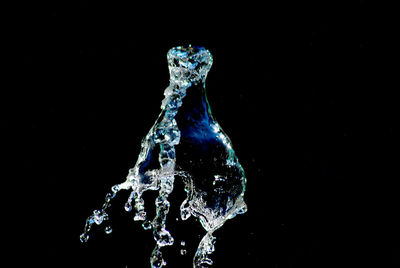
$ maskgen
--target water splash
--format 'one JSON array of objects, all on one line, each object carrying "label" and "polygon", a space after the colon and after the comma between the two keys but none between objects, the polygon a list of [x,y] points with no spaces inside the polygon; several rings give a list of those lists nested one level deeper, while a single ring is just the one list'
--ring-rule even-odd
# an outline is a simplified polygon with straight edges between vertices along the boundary
[{"label": "water splash", "polygon": [[[212,265],[211,255],[214,251],[215,238],[212,233],[222,226],[225,221],[246,212],[247,208],[243,198],[246,185],[245,175],[232,147],[231,141],[213,117],[208,102],[205,91],[205,80],[213,61],[210,52],[202,47],[173,47],[167,54],[170,76],[170,84],[164,92],[165,97],[161,105],[161,112],[155,123],[141,143],[141,150],[135,165],[129,172],[126,181],[112,187],[111,192],[106,195],[104,204],[100,210],[95,210],[86,220],[84,231],[80,237],[82,242],[87,242],[89,238],[89,232],[93,224],[100,225],[108,221],[107,210],[118,192],[122,190],[132,190],[125,205],[125,211],[135,211],[134,221],[143,221],[142,227],[146,230],[153,229],[153,238],[157,242],[150,258],[151,268],[158,268],[166,265],[161,248],[175,244],[171,234],[166,228],[166,221],[170,206],[168,199],[173,190],[175,178],[183,181],[186,197],[180,207],[181,220],[186,220],[191,216],[197,217],[206,233],[200,242],[193,260],[193,267],[198,268]],[[158,192],[155,202],[157,215],[152,219],[148,219],[146,214],[143,193],[149,190]],[[104,233],[109,234],[113,231],[108,223]],[[181,254],[186,255],[186,249],[182,248]],[[181,247],[186,244],[181,241]]]}]

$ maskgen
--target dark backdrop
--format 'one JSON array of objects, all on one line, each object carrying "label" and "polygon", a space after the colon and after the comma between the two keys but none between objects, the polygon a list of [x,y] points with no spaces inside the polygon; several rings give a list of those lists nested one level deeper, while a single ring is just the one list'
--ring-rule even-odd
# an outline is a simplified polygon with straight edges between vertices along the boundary
[{"label": "dark backdrop", "polygon": [[[338,5],[335,1],[254,5],[250,3],[228,2],[217,6],[211,3],[151,3],[147,6],[130,3],[80,1],[79,3],[23,4],[18,15],[18,41],[16,62],[21,69],[19,77],[12,86],[12,106],[6,98],[3,131],[17,138],[18,167],[13,178],[31,194],[22,201],[27,208],[29,221],[22,221],[22,235],[14,247],[29,253],[26,258],[42,267],[149,267],[148,261],[154,242],[150,233],[143,230],[122,208],[128,194],[122,193],[111,210],[113,232],[109,237],[95,226],[89,244],[83,245],[78,241],[85,219],[94,208],[99,208],[109,187],[124,180],[129,168],[134,166],[140,147],[140,142],[158,116],[163,90],[169,85],[166,52],[173,46],[190,44],[204,46],[212,52],[214,63],[207,80],[207,91],[213,114],[231,139],[249,180],[246,195],[249,212],[229,221],[217,233],[215,267],[364,267],[370,263],[378,267],[394,267],[400,264],[399,223],[397,218],[399,198],[394,176],[394,86],[387,81],[394,73],[390,67],[392,42],[390,32],[390,15],[381,20],[382,8],[369,1],[357,1]],[[186,267],[195,249],[188,247],[188,256],[179,259],[171,253],[170,263],[175,267]],[[202,231],[192,222],[185,230],[189,233]]]}]

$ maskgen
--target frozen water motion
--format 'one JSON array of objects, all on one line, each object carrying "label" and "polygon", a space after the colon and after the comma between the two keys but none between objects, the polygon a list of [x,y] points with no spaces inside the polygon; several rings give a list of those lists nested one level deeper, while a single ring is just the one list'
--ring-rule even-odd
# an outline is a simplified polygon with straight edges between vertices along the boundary
[{"label": "frozen water motion", "polygon": [[[197,268],[213,265],[210,255],[214,250],[215,238],[212,233],[222,226],[225,221],[246,212],[247,207],[243,199],[246,185],[245,173],[236,156],[229,138],[224,132],[212,115],[206,94],[205,83],[207,74],[211,67],[213,60],[209,51],[202,47],[194,47],[190,46],[172,48],[167,55],[170,78],[170,84],[164,92],[165,97],[161,105],[161,112],[155,123],[141,143],[141,151],[134,167],[130,171],[125,181],[112,187],[111,192],[107,194],[104,204],[100,210],[96,210],[87,218],[83,233],[80,238],[82,242],[86,242],[93,223],[100,225],[108,219],[107,210],[110,206],[111,201],[120,190],[131,190],[130,195],[125,205],[125,211],[135,210],[134,220],[143,222],[142,227],[147,230],[152,229],[156,245],[150,258],[151,268],[161,267],[166,265],[161,249],[174,243],[173,237],[166,225],[166,220],[170,205],[168,198],[173,190],[175,180],[183,180],[186,196],[180,207],[181,219],[185,220],[192,216],[197,218],[206,232],[200,243],[193,259],[193,267]],[[158,196],[155,203],[156,207],[156,216],[152,219],[147,219],[143,194],[147,190],[158,191]],[[112,229],[108,224],[105,228],[105,233],[111,233]]]}]

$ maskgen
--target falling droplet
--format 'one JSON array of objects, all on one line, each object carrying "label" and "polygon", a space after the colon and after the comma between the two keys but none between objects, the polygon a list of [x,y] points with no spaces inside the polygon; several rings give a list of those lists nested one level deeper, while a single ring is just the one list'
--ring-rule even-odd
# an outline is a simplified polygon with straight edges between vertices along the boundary
[{"label": "falling droplet", "polygon": [[186,255],[187,251],[185,249],[181,249],[180,252],[181,255]]},{"label": "falling droplet", "polygon": [[106,234],[111,234],[112,232],[112,228],[109,226],[108,226],[104,229]]},{"label": "falling droplet", "polygon": [[87,242],[89,238],[89,235],[85,233],[84,233],[80,235],[80,241],[83,243]]},{"label": "falling droplet", "polygon": [[128,200],[125,204],[125,207],[124,207],[127,212],[130,212],[132,210],[132,206],[130,202]]},{"label": "falling droplet", "polygon": [[146,230],[148,230],[152,228],[152,223],[148,220],[147,220],[143,222],[142,227]]}]

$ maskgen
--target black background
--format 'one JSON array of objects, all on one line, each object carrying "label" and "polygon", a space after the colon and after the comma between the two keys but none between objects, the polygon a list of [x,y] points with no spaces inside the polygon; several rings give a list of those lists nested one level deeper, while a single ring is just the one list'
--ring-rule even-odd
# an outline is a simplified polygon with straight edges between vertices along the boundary
[{"label": "black background", "polygon": [[[11,87],[13,97],[4,100],[3,133],[9,133],[18,156],[13,178],[18,186],[29,191],[29,197],[22,198],[23,210],[13,211],[22,221],[15,249],[30,253],[25,258],[44,267],[149,267],[148,261],[154,242],[150,233],[143,230],[122,208],[128,193],[118,196],[111,211],[113,232],[109,237],[95,226],[89,244],[83,245],[78,241],[85,219],[92,210],[101,206],[104,196],[112,185],[122,182],[137,158],[141,140],[157,117],[164,90],[169,82],[166,53],[173,46],[190,44],[204,46],[212,52],[214,63],[207,80],[207,92],[213,114],[231,139],[248,178],[246,197],[248,212],[229,221],[216,233],[215,267],[268,267],[275,268],[298,267],[395,267],[400,264],[400,222],[397,218],[399,198],[394,172],[394,86],[388,81],[395,73],[390,65],[393,46],[390,15],[383,14],[389,9],[368,1],[357,1],[338,4],[334,1],[256,5],[242,2],[210,3],[159,3],[109,2],[81,1],[74,3],[62,2],[21,4],[17,17],[18,25],[15,61],[21,71]],[[165,257],[172,267],[189,267],[194,245],[185,258]],[[188,222],[185,232],[202,232],[198,225]],[[183,190],[177,181],[176,191]]]}]

